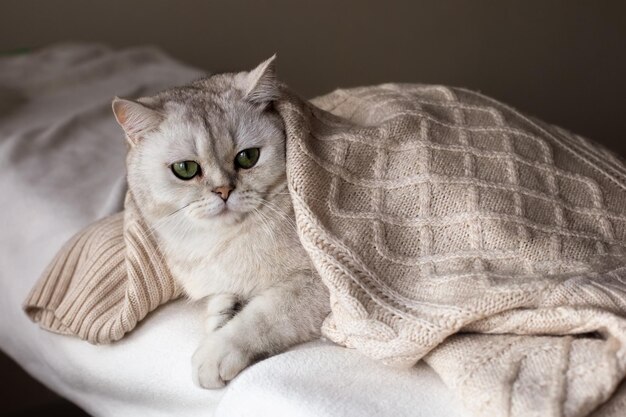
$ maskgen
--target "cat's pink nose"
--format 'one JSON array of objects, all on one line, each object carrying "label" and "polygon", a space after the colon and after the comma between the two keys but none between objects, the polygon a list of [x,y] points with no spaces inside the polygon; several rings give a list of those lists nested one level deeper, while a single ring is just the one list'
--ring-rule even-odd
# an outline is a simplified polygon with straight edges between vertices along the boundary
[{"label": "cat's pink nose", "polygon": [[233,189],[233,187],[229,186],[221,186],[212,190],[214,193],[219,194],[221,198],[225,201],[228,199],[230,193]]}]

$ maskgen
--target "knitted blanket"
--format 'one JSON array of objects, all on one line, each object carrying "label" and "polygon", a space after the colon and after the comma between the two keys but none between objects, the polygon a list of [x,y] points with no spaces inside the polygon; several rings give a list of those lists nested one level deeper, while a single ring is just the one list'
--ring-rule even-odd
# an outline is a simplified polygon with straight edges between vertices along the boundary
[{"label": "knitted blanket", "polygon": [[[626,408],[626,386],[619,387],[626,373],[626,271],[624,252],[626,241],[626,168],[616,156],[578,136],[528,118],[496,101],[465,90],[423,85],[382,85],[334,92],[308,103],[287,92],[277,106],[287,130],[287,174],[301,240],[330,292],[332,312],[322,330],[327,338],[394,366],[409,367],[424,357],[476,416],[620,416]],[[75,237],[59,254],[24,305],[28,314],[44,327],[103,344],[120,338],[151,310],[179,294],[143,221],[140,211],[129,194],[123,226],[120,217],[103,220]]]},{"label": "knitted blanket", "polygon": [[[324,324],[323,333],[337,343],[356,349],[394,366],[411,366],[424,357],[476,416],[586,416],[609,398],[626,374],[626,274],[624,248],[626,241],[626,168],[615,156],[582,138],[532,120],[495,101],[472,92],[438,86],[386,85],[335,92],[315,100],[313,108],[293,98],[278,105],[288,132],[288,176],[301,240],[330,292],[332,312]],[[626,415],[624,396],[610,406],[620,415]]]}]

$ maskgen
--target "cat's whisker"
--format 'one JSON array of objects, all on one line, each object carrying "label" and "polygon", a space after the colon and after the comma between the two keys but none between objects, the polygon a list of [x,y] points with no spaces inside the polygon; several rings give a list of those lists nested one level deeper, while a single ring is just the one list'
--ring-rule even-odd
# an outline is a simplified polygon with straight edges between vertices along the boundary
[{"label": "cat's whisker", "polygon": [[[191,222],[186,222],[184,216],[172,216],[175,214],[180,212],[194,203],[202,199],[198,199],[193,201],[174,211],[167,216],[167,220],[170,221],[175,220],[177,223],[171,228],[173,233],[172,238],[176,241],[178,241],[185,238],[185,237],[193,228]],[[162,263],[168,264],[165,259],[168,255],[167,253],[168,249],[164,247],[164,243],[157,237],[155,237],[154,241],[160,253],[159,260]]]},{"label": "cat's whisker", "polygon": [[268,201],[261,198],[258,202],[273,212],[284,220],[297,232],[297,226],[294,219],[290,216],[284,211],[274,204]]},{"label": "cat's whisker", "polygon": [[147,229],[146,233],[147,232],[146,236],[149,238],[155,237],[153,238],[157,239],[157,237],[156,232],[166,224],[173,219],[166,217],[164,218],[160,219]]},{"label": "cat's whisker", "polygon": [[[181,240],[185,239],[188,233],[193,231],[193,227],[192,223],[188,222],[185,222],[182,229],[179,229],[178,239],[182,239]],[[188,271],[191,270],[191,262],[185,262],[186,268],[184,268]],[[189,253],[188,255],[187,253],[187,259],[191,259],[193,254]]]},{"label": "cat's whisker", "polygon": [[276,217],[276,216],[280,219],[285,221],[289,226],[295,226],[295,223],[293,219],[284,212],[283,212],[275,207],[270,203],[264,200],[261,199],[256,202],[264,208],[272,212],[267,214],[274,214],[276,215],[272,217]]},{"label": "cat's whisker", "polygon": [[[156,237],[154,240],[158,250],[160,254],[159,257],[159,262],[167,265],[166,257],[167,255],[167,248],[164,247],[162,242]],[[180,228],[178,227],[181,223],[185,224],[182,217],[174,217],[177,221],[176,227],[174,227],[174,238],[178,238]],[[170,216],[170,220],[172,219]]]},{"label": "cat's whisker", "polygon": [[153,236],[157,229],[163,226],[168,222],[172,220],[173,216],[187,208],[191,205],[203,199],[196,199],[188,203],[166,215],[162,218],[155,222],[152,226],[148,228],[147,232],[147,236],[149,237]]},{"label": "cat's whisker", "polygon": [[262,223],[262,227],[263,227],[267,234],[272,240],[273,244],[276,244],[276,238],[275,234],[270,225],[266,217],[259,209],[255,208],[254,207],[253,212],[257,215],[259,219]]}]

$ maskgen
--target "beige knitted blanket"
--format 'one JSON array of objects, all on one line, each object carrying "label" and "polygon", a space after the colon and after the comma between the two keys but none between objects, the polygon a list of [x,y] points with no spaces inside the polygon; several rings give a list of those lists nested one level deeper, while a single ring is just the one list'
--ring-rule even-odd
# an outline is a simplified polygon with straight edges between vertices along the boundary
[{"label": "beige knitted blanket", "polygon": [[[476,416],[626,416],[626,388],[616,392],[626,372],[626,273],[624,250],[626,243],[626,168],[615,156],[582,138],[528,118],[502,104],[472,92],[439,86],[384,85],[335,92],[312,101],[315,107],[289,94],[277,106],[286,124],[288,175],[301,240],[330,292],[332,310],[323,327],[324,336],[394,366],[410,367],[423,357]],[[118,339],[150,311],[178,294],[134,203],[128,196],[123,230],[120,216],[104,220],[74,238],[58,256],[26,302],[26,311],[45,328],[77,335],[97,344]]]},{"label": "beige knitted blanket", "polygon": [[58,333],[76,336],[95,344],[104,344],[119,340],[150,312],[165,303],[182,295],[181,289],[172,277],[153,235],[143,221],[140,210],[131,193],[127,193],[123,212],[105,218],[79,232],[66,243],[46,269],[24,303],[24,310],[33,321],[38,322],[42,328]]}]

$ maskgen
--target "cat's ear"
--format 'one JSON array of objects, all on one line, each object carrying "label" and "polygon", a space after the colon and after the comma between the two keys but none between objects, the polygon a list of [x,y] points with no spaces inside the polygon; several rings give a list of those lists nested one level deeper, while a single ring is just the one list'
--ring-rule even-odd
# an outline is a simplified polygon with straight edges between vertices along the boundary
[{"label": "cat's ear", "polygon": [[117,121],[124,131],[129,142],[133,146],[147,133],[157,128],[163,119],[161,114],[145,105],[139,101],[128,100],[115,97],[112,103],[113,112]]},{"label": "cat's ear", "polygon": [[250,72],[246,74],[244,84],[246,94],[244,98],[252,103],[264,105],[268,104],[272,101],[277,100],[280,96],[278,81],[276,75],[275,63],[276,57],[276,53],[274,55],[260,64]]}]

